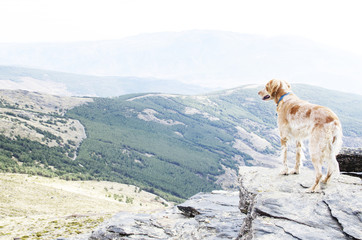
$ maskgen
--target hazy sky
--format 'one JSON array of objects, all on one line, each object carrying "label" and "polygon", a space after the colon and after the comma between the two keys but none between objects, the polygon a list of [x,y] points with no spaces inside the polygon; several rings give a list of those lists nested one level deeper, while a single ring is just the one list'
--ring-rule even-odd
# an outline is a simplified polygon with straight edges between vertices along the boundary
[{"label": "hazy sky", "polygon": [[362,33],[361,29],[362,17],[361,11],[362,1],[343,0],[339,1],[329,0],[298,1],[290,0],[256,0],[250,1],[232,0],[94,0],[0,0],[0,42],[47,42],[118,39],[125,37],[142,33],[169,31],[180,31],[196,29],[223,30],[251,34],[258,34],[271,36],[278,35],[297,35],[362,55]]}]

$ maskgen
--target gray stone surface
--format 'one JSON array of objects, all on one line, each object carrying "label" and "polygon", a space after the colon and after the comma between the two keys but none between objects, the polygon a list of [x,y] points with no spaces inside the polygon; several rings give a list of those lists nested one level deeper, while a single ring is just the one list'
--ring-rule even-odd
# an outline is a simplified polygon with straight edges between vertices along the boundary
[{"label": "gray stone surface", "polygon": [[208,240],[225,239],[252,239],[263,240],[296,239],[309,240],[362,239],[362,180],[357,177],[342,175],[334,179],[326,186],[322,186],[322,193],[305,193],[306,189],[313,183],[315,176],[313,170],[303,168],[300,175],[279,176],[279,169],[271,169],[259,167],[240,167],[239,172],[240,192],[216,191],[209,193],[200,193],[192,197],[184,203],[164,211],[151,214],[139,214],[124,212],[118,213],[91,233],[72,238],[72,240],[147,239],[168,239],[172,240],[181,239],[191,240],[204,239]]},{"label": "gray stone surface", "polygon": [[244,215],[238,210],[239,196],[238,192],[215,191],[211,193],[200,193],[192,197],[184,203],[180,205],[162,212],[151,214],[138,214],[123,212],[118,213],[109,220],[103,224],[90,235],[78,239],[105,240],[112,239],[116,240],[121,239],[204,239],[236,239],[244,217]]},{"label": "gray stone surface", "polygon": [[237,239],[355,239],[362,239],[362,191],[361,179],[354,177],[342,175],[332,180],[327,186],[323,186],[321,193],[305,193],[306,187],[310,186],[314,180],[314,171],[306,169],[299,175],[282,176],[278,174],[279,169],[269,169],[258,167],[241,167],[239,171],[240,191],[240,209],[247,214]]}]

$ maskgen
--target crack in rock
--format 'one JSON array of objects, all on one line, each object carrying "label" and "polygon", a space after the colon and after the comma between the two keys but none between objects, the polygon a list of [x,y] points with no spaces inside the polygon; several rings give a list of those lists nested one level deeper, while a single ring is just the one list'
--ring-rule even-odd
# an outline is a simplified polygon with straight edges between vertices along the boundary
[{"label": "crack in rock", "polygon": [[362,238],[360,238],[358,239],[351,235],[346,232],[345,232],[344,228],[342,224],[339,220],[338,217],[334,216],[331,208],[327,201],[324,200],[322,201],[326,204],[327,208],[329,211],[331,217],[337,224],[340,228],[341,232],[349,239],[354,240],[358,240]]},{"label": "crack in rock", "polygon": [[285,217],[272,215],[263,211],[258,208],[256,210],[257,214],[259,214],[259,216],[263,216],[270,217],[272,218],[285,220],[290,221],[303,225],[310,227],[314,227],[306,223],[302,222],[292,219]]},{"label": "crack in rock", "polygon": [[[242,183],[240,185],[239,194],[240,200],[239,204],[239,208],[242,213],[247,214],[242,225],[240,229],[239,234],[236,240],[250,240],[253,238],[251,228],[252,230],[252,223],[256,216],[255,207],[254,209],[255,199],[257,195],[250,192],[244,187]],[[239,182],[242,182],[242,178],[239,178]]]},{"label": "crack in rock", "polygon": [[290,232],[285,230],[286,229],[281,226],[277,225],[276,226],[283,230],[286,234],[291,236],[296,239],[300,240],[304,240],[294,235]]}]

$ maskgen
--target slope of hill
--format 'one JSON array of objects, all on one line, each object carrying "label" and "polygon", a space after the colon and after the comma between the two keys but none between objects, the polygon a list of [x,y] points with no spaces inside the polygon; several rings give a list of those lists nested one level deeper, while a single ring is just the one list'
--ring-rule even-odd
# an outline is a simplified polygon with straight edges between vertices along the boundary
[{"label": "slope of hill", "polygon": [[[232,188],[236,186],[236,169],[241,165],[254,165],[272,167],[279,166],[279,137],[276,127],[275,104],[262,102],[256,93],[262,86],[254,85],[246,85],[238,88],[201,95],[190,96],[152,93],[125,95],[114,98],[68,98],[85,103],[77,106],[57,108],[57,114],[45,115],[42,121],[34,116],[42,109],[34,104],[25,105],[4,103],[0,112],[2,121],[16,123],[9,129],[13,131],[1,138],[1,167],[2,171],[27,172],[52,176],[56,175],[71,179],[90,179],[109,180],[131,184],[174,201],[180,201],[199,192],[207,192],[213,189],[224,188]],[[362,96],[338,92],[307,85],[293,85],[294,92],[302,98],[332,108],[339,116],[343,125],[345,146],[360,146],[362,142],[362,127],[361,114]],[[66,131],[71,134],[75,127],[70,123],[80,121],[88,138],[77,141],[65,138],[62,134]],[[44,137],[29,139],[35,133],[42,134]],[[29,133],[18,136],[17,132]],[[61,109],[68,109],[63,117],[61,113],[66,111]],[[27,128],[26,132],[17,130]],[[311,165],[308,160],[305,165]]]},{"label": "slope of hill", "polygon": [[358,94],[362,86],[360,82],[362,75],[362,57],[351,53],[335,50],[309,40],[292,36],[271,37],[216,31],[201,31],[196,31],[155,33],[141,35],[118,40],[93,42],[59,43],[7,44],[0,44],[0,65],[24,66],[90,75],[115,76],[131,76],[164,79],[172,79],[203,86],[227,88],[255,82],[265,81],[275,77],[291,81],[326,86],[333,89],[344,89]]},{"label": "slope of hill", "polygon": [[2,89],[8,89],[15,90],[20,89],[30,91],[41,92],[55,95],[68,96],[82,96],[105,97],[110,97],[133,93],[146,92],[162,92],[182,94],[198,94],[206,92],[210,90],[210,88],[187,84],[181,82],[176,80],[169,80],[153,78],[127,77],[103,77],[68,73],[37,69],[8,66],[0,66],[0,84]]},{"label": "slope of hill", "polygon": [[67,181],[56,178],[51,179],[37,176],[30,176],[19,174],[8,174],[0,173],[0,239],[55,239],[90,232],[93,228],[119,211],[126,211],[138,213],[152,212],[156,210],[164,209],[169,203],[158,197],[152,194],[145,192],[134,186],[111,182],[89,181]]}]

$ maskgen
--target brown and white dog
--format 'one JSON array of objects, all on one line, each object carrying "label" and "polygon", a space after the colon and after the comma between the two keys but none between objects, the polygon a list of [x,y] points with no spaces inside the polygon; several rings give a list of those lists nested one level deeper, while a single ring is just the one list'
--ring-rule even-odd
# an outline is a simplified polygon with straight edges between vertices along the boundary
[{"label": "brown and white dog", "polygon": [[[266,84],[265,88],[258,93],[264,101],[274,100],[277,105],[278,125],[280,133],[282,150],[283,168],[280,174],[299,174],[302,150],[301,140],[309,138],[309,149],[312,162],[316,173],[316,177],[314,185],[307,190],[307,192],[320,192],[320,182],[324,183],[328,183],[332,174],[339,174],[339,166],[336,157],[342,146],[342,128],[339,120],[336,114],[326,107],[316,105],[300,99],[292,92],[290,84],[283,80],[273,79]],[[294,170],[288,173],[287,158],[287,144],[289,140],[296,140],[296,161]],[[322,181],[322,165],[325,159],[328,164],[327,174]]]}]

